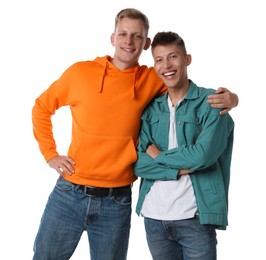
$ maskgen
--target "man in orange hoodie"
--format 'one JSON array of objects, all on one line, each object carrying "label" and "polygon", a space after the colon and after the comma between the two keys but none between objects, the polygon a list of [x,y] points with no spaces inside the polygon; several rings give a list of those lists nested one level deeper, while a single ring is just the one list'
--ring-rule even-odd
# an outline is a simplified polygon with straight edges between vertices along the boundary
[{"label": "man in orange hoodie", "polygon": [[[149,22],[146,16],[136,9],[124,9],[117,14],[115,21],[115,29],[111,37],[111,42],[115,49],[113,58],[109,56],[99,57],[92,61],[78,62],[69,67],[52,85],[37,98],[32,111],[34,134],[43,155],[49,166],[57,171],[60,175],[47,203],[34,244],[34,260],[61,259],[70,259],[79,241],[83,231],[87,231],[90,247],[91,260],[121,260],[126,259],[129,238],[131,219],[131,185],[137,178],[134,174],[132,165],[137,159],[136,149],[141,115],[147,104],[155,97],[160,95],[167,90],[152,68],[139,65],[138,61],[143,49],[147,51],[152,41],[148,38]],[[56,149],[56,143],[53,136],[51,116],[62,106],[69,106],[72,114],[72,137],[67,156],[59,155]],[[213,95],[209,98],[212,106],[224,108],[223,114],[238,104],[238,96],[222,88],[219,95]]]}]

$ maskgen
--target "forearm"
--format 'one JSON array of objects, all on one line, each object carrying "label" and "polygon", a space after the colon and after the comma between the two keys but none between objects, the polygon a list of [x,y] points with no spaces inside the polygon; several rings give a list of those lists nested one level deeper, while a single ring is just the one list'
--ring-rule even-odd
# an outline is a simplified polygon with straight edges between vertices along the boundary
[{"label": "forearm", "polygon": [[58,155],[57,151],[56,150],[56,144],[53,135],[52,127],[51,114],[39,100],[36,100],[35,104],[33,107],[32,112],[32,116],[33,130],[34,136],[39,145],[40,150],[44,157],[46,161],[47,161],[54,157]]},{"label": "forearm", "polygon": [[138,152],[138,159],[136,163],[134,165],[134,171],[136,175],[142,178],[154,180],[172,180],[176,179],[178,171],[177,169],[173,169],[168,167],[165,165],[159,163],[159,164],[152,158],[147,154],[145,152],[143,153]]},{"label": "forearm", "polygon": [[162,151],[154,160],[159,164],[165,164],[168,168],[183,169],[198,170],[206,168],[214,164],[217,160],[223,151],[226,149],[229,138],[232,134],[234,124],[230,116],[226,115],[222,116],[217,115],[215,116],[210,116],[204,124],[203,128],[200,135],[196,139],[195,143],[185,145],[181,145],[176,148],[170,150]]}]

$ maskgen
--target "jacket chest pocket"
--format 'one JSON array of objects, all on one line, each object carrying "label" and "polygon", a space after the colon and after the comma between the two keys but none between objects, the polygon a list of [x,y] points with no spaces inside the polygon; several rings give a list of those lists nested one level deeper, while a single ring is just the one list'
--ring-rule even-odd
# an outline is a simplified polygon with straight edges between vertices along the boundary
[{"label": "jacket chest pocket", "polygon": [[167,115],[167,117],[161,115],[155,114],[151,114],[147,120],[149,125],[152,141],[152,143],[156,144],[159,148],[164,150],[167,149],[168,145],[168,141],[169,121],[169,115]]},{"label": "jacket chest pocket", "polygon": [[159,121],[160,123],[159,116],[156,114],[154,114],[150,116],[147,120],[150,128],[151,136],[154,139],[152,140],[157,140],[158,135],[160,131],[159,130]]},{"label": "jacket chest pocket", "polygon": [[197,138],[200,134],[202,131],[202,123],[200,119],[197,115],[197,113],[188,113],[190,114],[182,115],[177,115],[176,121],[176,125],[177,131],[181,133],[184,137],[185,135],[186,143],[189,144],[194,144]]}]

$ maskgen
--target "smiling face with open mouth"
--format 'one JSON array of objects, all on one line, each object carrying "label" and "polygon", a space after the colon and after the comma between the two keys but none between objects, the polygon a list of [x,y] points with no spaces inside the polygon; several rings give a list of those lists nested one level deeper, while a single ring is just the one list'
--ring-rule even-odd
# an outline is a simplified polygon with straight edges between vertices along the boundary
[{"label": "smiling face with open mouth", "polygon": [[172,88],[176,88],[180,89],[187,86],[188,77],[187,72],[187,67],[191,62],[191,55],[184,53],[183,49],[175,45],[177,44],[168,44],[166,45],[159,45],[154,48],[152,52],[154,60],[154,67],[156,72],[160,78],[168,88],[168,89]]}]

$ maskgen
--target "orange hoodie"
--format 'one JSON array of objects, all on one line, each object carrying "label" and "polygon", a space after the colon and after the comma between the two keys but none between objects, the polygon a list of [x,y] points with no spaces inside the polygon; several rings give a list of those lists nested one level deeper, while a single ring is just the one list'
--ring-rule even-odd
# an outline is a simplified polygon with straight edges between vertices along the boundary
[{"label": "orange hoodie", "polygon": [[38,142],[40,149],[46,161],[57,155],[56,144],[53,138],[51,116],[62,106],[70,106],[72,115],[72,138],[68,154],[76,162],[75,173],[70,176],[66,174],[65,179],[73,183],[102,187],[116,187],[130,184],[138,178],[133,173],[132,164],[137,160],[136,147],[140,123],[140,118],[144,108],[153,98],[165,92],[165,88],[153,69],[145,66],[136,66],[120,72],[111,62],[111,56],[97,57],[94,61],[78,62],[69,67],[58,80],[53,83],[50,87],[37,98],[32,111],[32,115],[35,137]]}]

